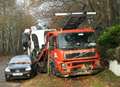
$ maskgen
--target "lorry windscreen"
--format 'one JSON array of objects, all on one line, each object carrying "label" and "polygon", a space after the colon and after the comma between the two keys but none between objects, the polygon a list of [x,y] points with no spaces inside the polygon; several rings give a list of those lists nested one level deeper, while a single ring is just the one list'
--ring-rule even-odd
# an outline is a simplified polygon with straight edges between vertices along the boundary
[{"label": "lorry windscreen", "polygon": [[95,36],[94,32],[76,32],[74,33],[62,33],[58,35],[58,48],[64,50],[70,50],[79,49],[83,49],[92,47],[96,45],[95,40]]}]

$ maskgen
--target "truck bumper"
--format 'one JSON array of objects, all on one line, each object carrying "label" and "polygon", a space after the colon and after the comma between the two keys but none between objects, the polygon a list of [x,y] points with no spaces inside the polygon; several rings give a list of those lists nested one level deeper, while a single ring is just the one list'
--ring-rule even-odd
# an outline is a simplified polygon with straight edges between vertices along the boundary
[{"label": "truck bumper", "polygon": [[79,75],[91,75],[96,74],[104,69],[100,68],[96,68],[98,69],[86,70],[82,70],[78,69],[74,70],[74,68],[70,73],[66,73],[60,75],[63,77],[76,76]]},{"label": "truck bumper", "polygon": [[91,70],[87,71],[88,70],[84,71],[74,72],[74,71],[68,75],[70,76],[83,75],[95,74],[101,71],[101,69],[93,69],[95,70]]}]

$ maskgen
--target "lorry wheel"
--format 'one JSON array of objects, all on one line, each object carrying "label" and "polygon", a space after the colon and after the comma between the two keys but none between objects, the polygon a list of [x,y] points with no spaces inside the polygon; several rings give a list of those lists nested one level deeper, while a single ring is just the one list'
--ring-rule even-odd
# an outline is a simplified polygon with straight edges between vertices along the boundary
[{"label": "lorry wheel", "polygon": [[47,66],[46,62],[42,62],[44,63],[44,66],[42,68],[42,73],[46,73],[47,71]]},{"label": "lorry wheel", "polygon": [[51,66],[51,73],[52,75],[56,75],[56,73],[55,68]]},{"label": "lorry wheel", "polygon": [[56,70],[56,68],[53,68],[52,74],[58,77],[62,77],[63,76],[59,73],[60,72]]},{"label": "lorry wheel", "polygon": [[37,63],[36,70],[36,74],[43,73],[45,73],[45,69],[42,63],[41,64],[42,60],[41,62]]},{"label": "lorry wheel", "polygon": [[50,65],[50,74],[60,77],[61,75],[54,66]]},{"label": "lorry wheel", "polygon": [[46,65],[44,61],[40,61],[38,64],[38,66],[37,70],[38,68],[37,72],[44,73],[48,72],[47,71],[47,69]]}]

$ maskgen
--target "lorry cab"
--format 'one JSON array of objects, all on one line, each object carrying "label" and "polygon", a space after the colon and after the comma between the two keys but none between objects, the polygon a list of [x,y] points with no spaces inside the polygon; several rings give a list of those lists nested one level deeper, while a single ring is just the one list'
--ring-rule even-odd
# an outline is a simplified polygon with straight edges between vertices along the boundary
[{"label": "lorry cab", "polygon": [[79,29],[69,30],[64,30],[49,32],[46,37],[48,44],[47,42],[48,58],[51,72],[56,75],[60,75],[64,77],[72,76],[77,75],[91,74],[97,71],[100,66],[100,57],[98,52],[96,48],[95,37],[95,31],[93,29],[89,28],[83,28]]}]

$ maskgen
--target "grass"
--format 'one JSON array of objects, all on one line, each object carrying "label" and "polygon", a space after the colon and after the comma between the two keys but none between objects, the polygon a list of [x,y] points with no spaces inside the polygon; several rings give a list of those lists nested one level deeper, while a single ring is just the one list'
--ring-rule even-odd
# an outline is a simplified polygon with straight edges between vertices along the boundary
[{"label": "grass", "polygon": [[22,87],[62,87],[64,83],[64,80],[60,78],[58,78],[54,76],[51,77],[46,74],[42,74],[40,75],[39,75],[32,79],[25,82]]},{"label": "grass", "polygon": [[98,81],[92,81],[94,82],[90,85],[93,87],[105,87],[105,84],[97,80]]},{"label": "grass", "polygon": [[119,85],[120,81],[120,77],[114,75],[111,71],[107,70],[106,70],[102,72],[97,75],[96,74],[96,78],[97,78],[103,82],[107,83],[110,87],[120,87],[120,83]]},{"label": "grass", "polygon": [[32,79],[28,80],[23,83],[21,87],[120,87],[120,77],[115,76],[111,71],[107,70],[106,70],[102,72],[101,72],[96,75],[82,76],[73,77],[69,78],[62,78],[54,76],[49,76],[46,74],[41,74]]}]

